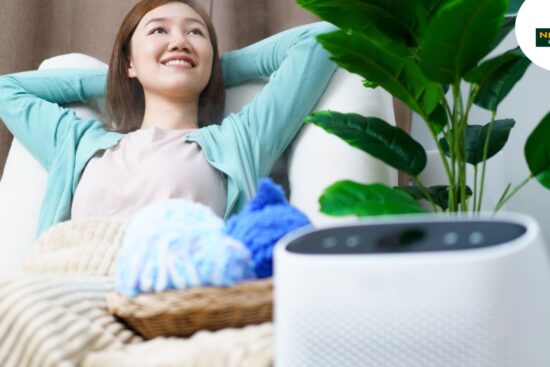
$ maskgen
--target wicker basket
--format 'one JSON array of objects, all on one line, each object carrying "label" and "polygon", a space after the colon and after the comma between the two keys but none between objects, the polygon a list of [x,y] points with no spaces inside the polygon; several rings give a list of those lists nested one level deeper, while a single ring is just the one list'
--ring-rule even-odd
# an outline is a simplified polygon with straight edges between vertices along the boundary
[{"label": "wicker basket", "polygon": [[258,324],[272,320],[273,304],[273,287],[272,278],[244,282],[228,288],[216,287],[205,287],[159,293],[142,294],[133,298],[128,298],[116,293],[110,293],[107,297],[107,306],[110,312],[120,318],[129,326],[140,334],[146,339],[150,339],[160,336],[174,336],[187,337],[202,329],[217,330],[229,327],[243,327],[250,324]]}]

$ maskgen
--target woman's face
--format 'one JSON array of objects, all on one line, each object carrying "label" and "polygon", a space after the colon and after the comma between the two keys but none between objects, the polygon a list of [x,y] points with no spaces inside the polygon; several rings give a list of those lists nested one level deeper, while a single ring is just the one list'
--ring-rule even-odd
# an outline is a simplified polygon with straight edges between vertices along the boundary
[{"label": "woman's face", "polygon": [[197,99],[208,83],[212,72],[213,51],[207,28],[200,15],[187,5],[179,2],[172,2],[154,9],[146,14],[138,24],[131,40],[131,54],[128,72],[129,77],[138,79],[142,85],[146,95],[150,93],[188,100]]}]

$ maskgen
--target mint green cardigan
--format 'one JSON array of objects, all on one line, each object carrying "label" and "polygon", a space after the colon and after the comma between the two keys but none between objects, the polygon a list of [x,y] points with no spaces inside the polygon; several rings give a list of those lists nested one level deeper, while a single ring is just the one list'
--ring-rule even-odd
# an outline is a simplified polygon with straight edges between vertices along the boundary
[{"label": "mint green cardigan", "polygon": [[[269,81],[257,96],[239,112],[226,115],[221,124],[208,126],[187,135],[186,140],[198,142],[211,165],[227,175],[227,199],[224,218],[238,211],[254,195],[258,179],[269,174],[272,166],[298,132],[306,115],[312,110],[325,89],[336,67],[325,50],[317,42],[314,36],[337,29],[331,23],[319,22],[290,29],[242,49],[222,54],[221,59],[225,83],[229,87],[260,77],[269,77]],[[37,236],[56,223],[70,219],[72,198],[86,164],[97,151],[107,149],[117,144],[124,134],[106,131],[101,121],[94,119],[80,119],[69,109],[59,106],[74,102],[85,102],[105,96],[107,70],[67,69],[52,69],[23,72],[0,76],[0,117],[14,136],[24,145],[49,173],[45,195],[40,212]]]}]

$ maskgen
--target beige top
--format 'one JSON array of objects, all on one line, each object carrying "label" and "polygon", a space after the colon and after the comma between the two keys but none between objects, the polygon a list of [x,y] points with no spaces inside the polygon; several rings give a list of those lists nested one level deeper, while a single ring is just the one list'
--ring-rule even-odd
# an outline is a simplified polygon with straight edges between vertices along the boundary
[{"label": "beige top", "polygon": [[208,205],[218,216],[223,217],[227,198],[226,176],[208,163],[198,143],[185,141],[184,136],[197,129],[168,130],[152,127],[128,133],[113,147],[97,153],[89,162],[85,168],[73,198],[71,219],[79,219],[97,217],[113,217],[127,220],[141,208],[152,202],[169,198],[185,198]]}]

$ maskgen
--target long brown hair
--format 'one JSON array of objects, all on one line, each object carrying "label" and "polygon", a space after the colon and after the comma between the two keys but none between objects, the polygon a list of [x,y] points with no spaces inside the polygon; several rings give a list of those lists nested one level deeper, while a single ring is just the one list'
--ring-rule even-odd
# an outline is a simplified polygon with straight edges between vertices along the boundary
[{"label": "long brown hair", "polygon": [[104,123],[106,130],[121,132],[130,132],[139,129],[143,120],[145,109],[145,101],[143,87],[137,78],[130,78],[127,73],[127,69],[131,53],[131,39],[138,24],[146,13],[160,6],[173,2],[181,2],[193,8],[201,17],[207,25],[213,50],[213,60],[211,76],[209,82],[199,96],[198,119],[199,127],[221,122],[225,103],[225,89],[221,65],[218,50],[217,37],[211,19],[203,8],[193,0],[141,0],[134,6],[126,16],[119,29],[114,45],[109,65],[106,95],[106,107],[107,119]]}]

